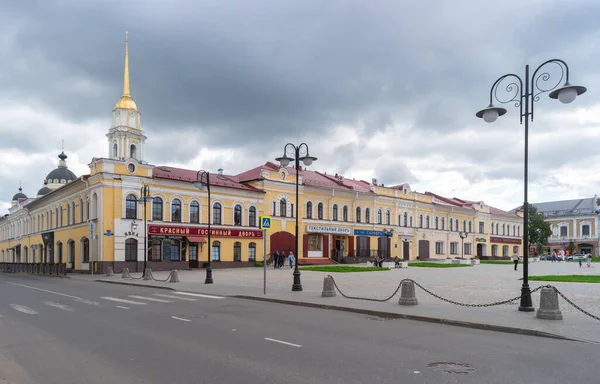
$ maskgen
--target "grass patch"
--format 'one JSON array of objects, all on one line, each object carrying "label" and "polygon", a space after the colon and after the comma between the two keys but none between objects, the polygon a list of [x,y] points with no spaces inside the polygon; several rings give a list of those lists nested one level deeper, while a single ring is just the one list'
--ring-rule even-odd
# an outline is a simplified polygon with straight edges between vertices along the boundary
[{"label": "grass patch", "polygon": [[[600,262],[600,257],[592,257],[592,262]],[[578,262],[578,260],[566,260],[569,262]],[[585,263],[586,263],[586,259],[581,260]]]},{"label": "grass patch", "polygon": [[[480,264],[509,264],[513,265],[514,263],[513,261],[503,260],[482,260],[481,259]],[[520,262],[519,260],[519,264],[522,264],[521,260]]]},{"label": "grass patch", "polygon": [[439,263],[417,262],[408,263],[409,267],[419,267],[440,268],[448,268],[465,267],[469,267],[472,265],[462,264],[451,264]]},{"label": "grass patch", "polygon": [[545,276],[530,276],[528,280],[537,281],[565,282],[586,283],[600,283],[600,275],[549,275]]},{"label": "grass patch", "polygon": [[345,273],[360,272],[389,271],[389,268],[368,267],[346,266],[313,266],[309,267],[299,267],[300,270],[308,271],[323,272],[330,272]]}]

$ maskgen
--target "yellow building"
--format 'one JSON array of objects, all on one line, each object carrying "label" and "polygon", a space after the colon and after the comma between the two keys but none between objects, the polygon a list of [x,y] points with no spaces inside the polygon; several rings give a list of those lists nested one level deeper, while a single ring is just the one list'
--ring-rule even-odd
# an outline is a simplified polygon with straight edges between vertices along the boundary
[{"label": "yellow building", "polygon": [[[64,149],[59,156],[58,168],[49,173],[36,198],[29,198],[20,190],[14,197],[9,213],[0,219],[0,256],[2,262],[47,263],[66,263],[69,270],[103,272],[109,266],[119,269],[141,270],[145,258],[153,270],[203,267],[211,257],[213,267],[254,265],[263,256],[263,232],[257,228],[260,215],[270,215],[274,219],[266,240],[268,253],[278,250],[288,253],[295,250],[296,214],[298,210],[298,258],[301,263],[330,263],[331,259],[353,261],[380,256],[410,260],[431,258],[509,256],[515,251],[506,246],[519,247],[522,218],[477,202],[412,191],[408,184],[387,187],[374,180],[369,182],[303,169],[298,170],[298,181],[294,167],[282,167],[270,162],[237,175],[226,175],[219,171],[210,175],[210,205],[208,190],[199,180],[199,171],[152,165],[146,161],[145,144],[147,138],[140,124],[141,113],[130,94],[129,79],[128,44],[126,40],[124,83],[123,93],[114,108],[111,126],[107,134],[108,157],[94,157],[89,164],[89,174],[78,177],[68,169]],[[147,187],[152,200],[145,200],[142,189]],[[209,212],[211,225],[210,248],[208,242]],[[296,203],[296,180],[299,184],[299,199]]]}]

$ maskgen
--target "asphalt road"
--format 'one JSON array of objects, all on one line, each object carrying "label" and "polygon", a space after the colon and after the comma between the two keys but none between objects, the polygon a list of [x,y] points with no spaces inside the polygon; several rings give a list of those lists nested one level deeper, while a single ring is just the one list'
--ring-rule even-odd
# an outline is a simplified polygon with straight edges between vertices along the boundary
[{"label": "asphalt road", "polygon": [[[200,383],[236,384],[393,383],[595,383],[600,372],[597,363],[598,345],[523,336],[401,320],[373,320],[366,315],[210,296],[192,296],[164,290],[61,279],[0,274],[0,383],[80,384],[121,383],[177,384]],[[464,366],[427,365],[438,362],[468,364]],[[443,368],[467,373],[446,373]]]}]

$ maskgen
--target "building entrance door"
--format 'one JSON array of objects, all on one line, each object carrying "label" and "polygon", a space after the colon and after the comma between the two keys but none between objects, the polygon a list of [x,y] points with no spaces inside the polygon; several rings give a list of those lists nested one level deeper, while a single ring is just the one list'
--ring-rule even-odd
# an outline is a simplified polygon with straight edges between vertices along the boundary
[{"label": "building entrance door", "polygon": [[420,260],[427,259],[430,257],[430,252],[429,241],[427,240],[419,240],[419,258]]},{"label": "building entrance door", "polygon": [[189,268],[198,268],[198,246],[195,244],[190,244],[189,249]]},{"label": "building entrance door", "polygon": [[402,243],[402,259],[405,260],[409,260],[410,258],[410,243],[407,241],[406,241]]}]

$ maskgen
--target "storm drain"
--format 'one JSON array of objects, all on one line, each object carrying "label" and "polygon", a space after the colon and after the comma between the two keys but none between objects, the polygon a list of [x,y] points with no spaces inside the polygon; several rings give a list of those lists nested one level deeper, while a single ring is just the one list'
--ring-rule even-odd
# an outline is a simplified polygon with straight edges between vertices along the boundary
[{"label": "storm drain", "polygon": [[443,372],[453,374],[459,374],[463,375],[470,374],[475,372],[475,368],[470,367],[468,364],[452,362],[434,362],[427,365],[427,367],[433,371],[439,372]]}]

